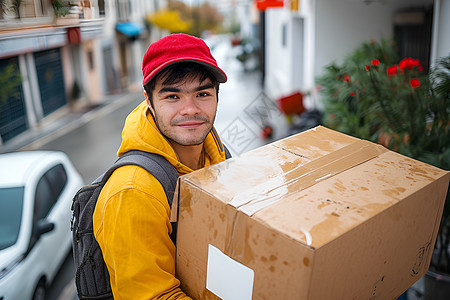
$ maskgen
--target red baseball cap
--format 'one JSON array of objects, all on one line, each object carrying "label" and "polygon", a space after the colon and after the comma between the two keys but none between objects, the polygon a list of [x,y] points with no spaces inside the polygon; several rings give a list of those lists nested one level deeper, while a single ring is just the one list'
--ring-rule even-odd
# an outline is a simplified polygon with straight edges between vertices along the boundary
[{"label": "red baseball cap", "polygon": [[207,67],[216,78],[218,82],[223,83],[227,81],[227,77],[224,71],[219,68],[216,61],[212,55],[209,48],[203,40],[199,38],[185,34],[170,34],[151,44],[145,54],[143,60],[142,68],[144,80],[143,81],[143,85],[145,85],[156,75],[166,67],[175,63],[184,62],[189,61],[199,63]]}]

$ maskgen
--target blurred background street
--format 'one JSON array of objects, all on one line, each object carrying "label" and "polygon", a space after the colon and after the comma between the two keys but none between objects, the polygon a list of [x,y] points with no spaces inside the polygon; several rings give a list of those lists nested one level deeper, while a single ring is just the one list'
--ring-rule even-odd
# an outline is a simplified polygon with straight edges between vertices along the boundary
[{"label": "blurred background street", "polygon": [[[220,86],[219,105],[215,127],[234,156],[321,124],[342,132],[379,143],[390,149],[445,169],[450,170],[450,139],[448,133],[450,122],[450,0],[433,0],[353,1],[349,0],[281,1],[246,0],[240,1],[179,1],[171,0],[137,1],[128,0],[52,1],[25,0],[17,1],[0,1],[0,153],[35,150],[57,150],[67,154],[86,183],[91,182],[115,161],[125,118],[143,99],[141,60],[149,44],[172,32],[184,32],[202,37],[209,46],[219,65],[228,75],[228,81]],[[448,299],[450,279],[448,270],[450,213],[446,207],[427,279],[429,288],[426,292],[424,276],[403,295],[403,299]],[[73,259],[69,253],[44,299],[76,299]]]}]

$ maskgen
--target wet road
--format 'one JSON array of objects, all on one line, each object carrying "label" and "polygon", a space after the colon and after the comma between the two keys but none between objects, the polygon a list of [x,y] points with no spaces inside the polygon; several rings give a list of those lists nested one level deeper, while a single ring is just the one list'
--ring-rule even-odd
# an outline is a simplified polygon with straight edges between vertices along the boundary
[{"label": "wet road", "polygon": [[65,152],[70,158],[82,176],[86,183],[90,182],[96,178],[116,159],[116,152],[120,144],[122,129],[126,116],[143,100],[141,92],[127,94],[114,102],[114,103],[103,106],[83,115],[80,121],[82,125],[62,135],[39,147],[39,149],[50,150],[57,150]]}]

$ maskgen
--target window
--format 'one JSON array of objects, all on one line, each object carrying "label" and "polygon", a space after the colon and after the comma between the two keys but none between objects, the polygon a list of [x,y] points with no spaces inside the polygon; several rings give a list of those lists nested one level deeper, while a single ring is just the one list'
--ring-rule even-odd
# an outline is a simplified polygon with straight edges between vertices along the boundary
[{"label": "window", "polygon": [[89,50],[87,54],[88,54],[89,70],[92,70],[90,71],[94,70],[94,61],[93,54],[92,50]]},{"label": "window", "polygon": [[39,237],[37,233],[37,225],[40,220],[45,219],[52,208],[57,201],[67,182],[67,174],[62,164],[58,164],[47,171],[40,179],[36,187],[35,198],[34,210],[33,217],[33,233],[31,237],[29,246],[28,250],[31,250],[37,241]]},{"label": "window", "polygon": [[54,202],[52,193],[51,188],[47,179],[44,175],[39,181],[36,190],[35,199],[34,214],[34,218],[35,222],[46,217],[52,206]]},{"label": "window", "polygon": [[36,221],[42,219],[46,217],[53,206],[56,202],[64,188],[67,182],[67,176],[66,172],[64,168],[61,164],[58,164],[45,173],[39,181],[36,188],[35,201],[35,208],[34,210],[35,214],[34,218]]},{"label": "window", "polygon": [[98,0],[98,4],[99,14],[101,16],[105,16],[105,1],[103,0]]},{"label": "window", "polygon": [[116,3],[116,9],[117,17],[118,21],[122,22],[126,22],[129,21],[129,18],[131,14],[131,1],[129,0],[116,0],[115,5]]},{"label": "window", "polygon": [[0,250],[5,249],[15,244],[17,240],[19,234],[22,217],[23,205],[24,187],[12,187],[10,188],[1,188],[0,191]]},{"label": "window", "polygon": [[65,186],[67,182],[67,174],[62,164],[58,164],[47,172],[46,175],[52,189],[55,200],[58,199]]},{"label": "window", "polygon": [[282,46],[285,47],[287,46],[287,24],[283,24],[282,27],[282,32],[281,36],[282,40]]}]

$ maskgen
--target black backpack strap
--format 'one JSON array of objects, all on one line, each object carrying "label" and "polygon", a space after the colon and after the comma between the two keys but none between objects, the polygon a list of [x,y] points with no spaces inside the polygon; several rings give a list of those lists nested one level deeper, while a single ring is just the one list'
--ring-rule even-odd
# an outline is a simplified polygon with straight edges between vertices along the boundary
[{"label": "black backpack strap", "polygon": [[228,159],[232,157],[231,153],[230,152],[227,147],[223,144],[224,149],[225,153],[225,158]]},{"label": "black backpack strap", "polygon": [[151,174],[159,181],[163,188],[170,206],[172,205],[174,193],[179,175],[175,167],[162,156],[157,154],[136,150],[132,150],[125,153],[117,159],[113,166],[108,170],[94,182],[106,182],[110,176],[116,169],[126,165],[136,165],[141,167]]},{"label": "black backpack strap", "polygon": [[225,158],[228,159],[232,157],[232,156],[229,150],[221,141],[219,137],[217,132],[214,127],[213,127],[211,131],[213,135],[217,142],[220,149],[220,150],[225,152]]},{"label": "black backpack strap", "polygon": [[[162,156],[157,154],[138,150],[130,150],[119,157],[113,165],[103,174],[94,180],[93,184],[102,182],[104,184],[116,169],[126,165],[136,165],[141,167],[151,174],[159,181],[163,188],[170,206],[172,205],[174,193],[179,175],[175,167]],[[231,158],[231,154],[226,146],[222,144],[225,153],[226,159]],[[214,135],[218,134],[213,129]]]}]

